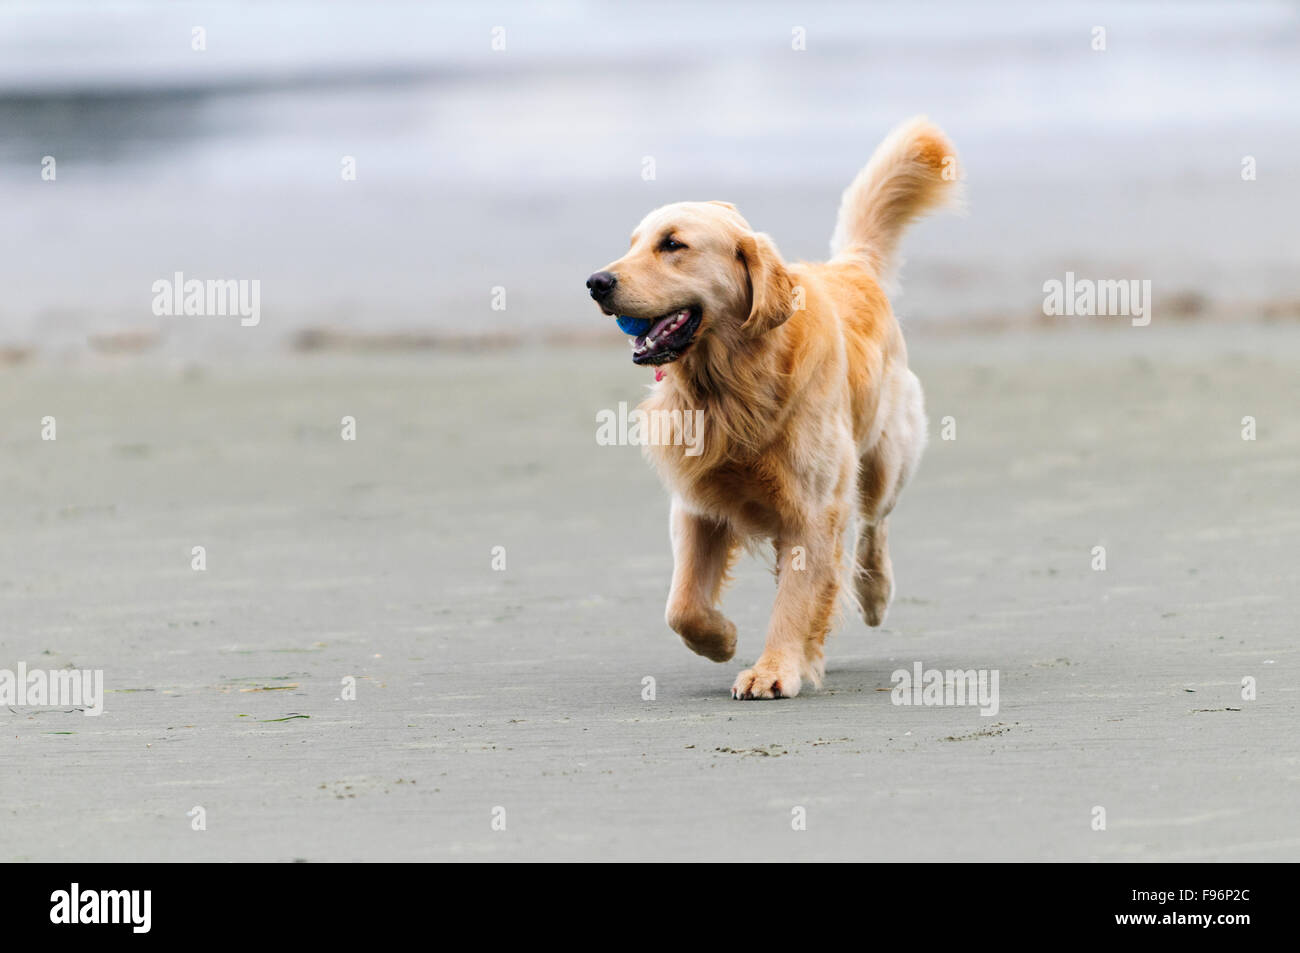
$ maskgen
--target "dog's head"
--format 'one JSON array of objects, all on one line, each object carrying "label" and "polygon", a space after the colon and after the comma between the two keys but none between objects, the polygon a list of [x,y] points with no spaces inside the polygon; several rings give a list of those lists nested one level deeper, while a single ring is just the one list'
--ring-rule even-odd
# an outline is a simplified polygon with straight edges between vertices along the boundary
[{"label": "dog's head", "polygon": [[586,286],[604,313],[649,322],[644,332],[633,339],[633,363],[655,365],[671,363],[701,349],[703,343],[732,349],[777,327],[789,317],[792,305],[792,279],[774,244],[766,235],[754,232],[733,205],[721,202],[684,202],[665,206],[648,214],[634,230],[628,253],[590,276]]}]

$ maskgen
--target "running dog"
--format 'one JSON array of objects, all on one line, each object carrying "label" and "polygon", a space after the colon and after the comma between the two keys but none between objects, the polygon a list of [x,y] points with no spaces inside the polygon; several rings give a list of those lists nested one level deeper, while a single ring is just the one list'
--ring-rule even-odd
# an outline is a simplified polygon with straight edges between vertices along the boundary
[{"label": "running dog", "polygon": [[820,688],[824,672],[824,648],[841,585],[844,531],[852,516],[857,526],[852,586],[867,625],[882,624],[895,587],[888,547],[888,518],[920,458],[928,436],[921,384],[909,367],[902,333],[883,288],[893,277],[901,231],[911,220],[958,200],[960,174],[955,149],[941,130],[919,116],[891,132],[843,194],[827,263],[785,263],[769,236],[754,231],[733,205],[725,202],[681,202],[653,210],[635,228],[628,253],[590,276],[586,287],[603,312],[645,329],[632,339],[632,362],[656,367],[656,382],[641,409],[673,420],[702,409],[703,435],[692,456],[680,441],[662,440],[646,450],[671,495],[670,532],[675,563],[665,621],[693,651],[716,662],[729,661],[736,651],[736,628],[717,607],[729,568],[739,549],[769,539],[775,548],[777,593],[762,655],[736,678],[730,692],[738,700],[794,697],[806,681]]}]

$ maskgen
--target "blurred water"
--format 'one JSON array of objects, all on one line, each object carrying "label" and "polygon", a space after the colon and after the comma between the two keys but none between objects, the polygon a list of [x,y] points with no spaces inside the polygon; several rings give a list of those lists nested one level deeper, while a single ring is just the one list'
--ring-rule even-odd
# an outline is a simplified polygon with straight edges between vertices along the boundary
[{"label": "blurred water", "polygon": [[[1294,298],[1300,238],[1292,222],[1300,180],[1300,24],[1294,3],[1175,4],[509,3],[44,3],[0,5],[0,203],[9,240],[0,259],[0,340],[75,351],[90,333],[157,327],[178,350],[276,348],[295,330],[315,326],[523,332],[599,325],[582,285],[587,273],[620,253],[641,213],[678,198],[729,198],[791,258],[824,256],[839,192],[892,123],[919,111],[942,122],[964,153],[972,214],[923,224],[909,245],[901,310],[910,321],[1026,316],[1038,306],[1043,281],[1064,272],[1153,279],[1157,295],[1191,291],[1225,303]],[[264,319],[256,330],[218,319],[156,318],[150,310],[152,282],[180,270],[189,277],[260,279]],[[1259,180],[1241,181],[1242,156],[1257,157]],[[358,180],[341,179],[342,156],[356,156]],[[57,181],[41,181],[41,160],[57,159]],[[490,309],[493,287],[507,288],[507,310]],[[1107,29],[1107,51],[1089,48],[1096,25]],[[791,50],[793,28],[806,29],[807,50]],[[206,51],[191,49],[193,27],[206,29]],[[654,156],[656,180],[642,180],[642,157]],[[493,28],[504,28],[505,51],[491,49]]]}]

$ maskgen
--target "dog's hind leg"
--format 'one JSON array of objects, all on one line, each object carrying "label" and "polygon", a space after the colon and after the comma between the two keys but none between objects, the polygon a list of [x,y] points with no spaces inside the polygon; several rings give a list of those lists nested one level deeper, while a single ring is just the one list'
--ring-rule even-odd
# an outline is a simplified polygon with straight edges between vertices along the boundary
[{"label": "dog's hind leg", "polygon": [[672,500],[670,528],[674,558],[674,571],[665,617],[668,624],[691,650],[715,662],[725,662],[734,656],[736,645],[736,627],[716,608],[727,573],[738,546],[735,536],[727,525],[686,510],[678,498]]},{"label": "dog's hind leg", "polygon": [[878,440],[861,458],[858,477],[858,531],[854,571],[854,583],[861,613],[868,626],[880,626],[883,622],[894,594],[893,568],[888,549],[888,519],[904,486],[917,466],[926,442],[926,420],[920,383],[910,370],[904,370],[896,379],[896,389],[890,404],[890,419],[886,420]]},{"label": "dog's hind leg", "polygon": [[894,588],[892,563],[888,551],[888,517],[881,518],[872,524],[860,517],[854,571],[854,583],[860,611],[865,622],[870,626],[880,626],[883,622],[893,598]]}]

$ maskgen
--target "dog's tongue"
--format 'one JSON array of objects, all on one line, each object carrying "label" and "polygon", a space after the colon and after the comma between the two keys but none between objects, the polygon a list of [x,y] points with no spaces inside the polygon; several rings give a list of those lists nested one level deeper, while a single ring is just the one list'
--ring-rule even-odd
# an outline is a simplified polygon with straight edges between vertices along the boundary
[{"label": "dog's tongue", "polygon": [[655,381],[658,382],[662,380],[664,376],[664,371],[662,367],[655,367]]},{"label": "dog's tongue", "polygon": [[654,338],[669,326],[677,319],[679,312],[674,312],[656,322],[647,333],[647,337]]}]

